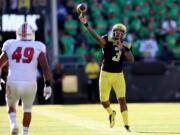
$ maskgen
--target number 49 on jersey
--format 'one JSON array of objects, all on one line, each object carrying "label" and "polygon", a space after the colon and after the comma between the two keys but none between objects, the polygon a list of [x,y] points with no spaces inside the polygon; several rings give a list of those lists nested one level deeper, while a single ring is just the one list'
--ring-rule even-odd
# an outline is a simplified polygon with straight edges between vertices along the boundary
[{"label": "number 49 on jersey", "polygon": [[15,51],[14,51],[12,55],[12,59],[16,61],[18,63],[22,62],[23,63],[30,63],[32,60],[34,53],[34,48],[30,47],[25,48],[19,47],[17,47]]}]

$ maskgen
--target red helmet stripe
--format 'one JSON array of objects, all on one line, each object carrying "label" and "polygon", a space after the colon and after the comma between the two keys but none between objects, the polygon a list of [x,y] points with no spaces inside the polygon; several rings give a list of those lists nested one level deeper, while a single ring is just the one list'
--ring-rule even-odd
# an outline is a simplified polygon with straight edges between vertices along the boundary
[{"label": "red helmet stripe", "polygon": [[27,26],[25,22],[22,27],[22,37],[25,38],[26,36],[26,32],[27,34],[26,29]]}]

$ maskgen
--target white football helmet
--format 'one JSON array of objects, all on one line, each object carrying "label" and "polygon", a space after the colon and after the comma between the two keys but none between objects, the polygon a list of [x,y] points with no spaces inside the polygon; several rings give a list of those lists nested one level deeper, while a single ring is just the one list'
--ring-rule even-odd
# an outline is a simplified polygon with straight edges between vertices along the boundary
[{"label": "white football helmet", "polygon": [[23,40],[35,40],[35,32],[30,24],[29,24],[25,22],[26,23],[21,24],[16,31],[16,39]]}]

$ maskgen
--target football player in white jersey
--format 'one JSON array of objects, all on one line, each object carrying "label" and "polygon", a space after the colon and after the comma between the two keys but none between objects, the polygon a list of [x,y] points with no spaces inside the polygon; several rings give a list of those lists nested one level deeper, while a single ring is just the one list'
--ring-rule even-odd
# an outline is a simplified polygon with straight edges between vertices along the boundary
[{"label": "football player in white jersey", "polygon": [[23,116],[23,120],[22,125],[23,123],[22,135],[28,135],[28,130],[31,120],[31,112],[33,101],[34,101],[37,89],[36,77],[37,75],[37,67],[38,63],[41,65],[43,72],[45,83],[44,91],[44,95],[45,99],[48,99],[51,95],[52,92],[50,84],[51,79],[50,74],[50,72],[46,57],[46,50],[45,45],[41,42],[33,40],[35,39],[35,33],[32,27],[28,23],[24,23],[17,29],[16,34],[16,38],[18,39],[11,39],[6,41],[3,45],[2,49],[2,53],[0,57],[0,70],[7,62],[9,65],[9,70],[7,78],[6,91],[6,100],[8,108],[8,114],[11,128],[10,131],[10,135],[17,135],[18,133],[18,127],[16,121],[16,107],[18,104],[18,102],[21,98],[24,113]]}]

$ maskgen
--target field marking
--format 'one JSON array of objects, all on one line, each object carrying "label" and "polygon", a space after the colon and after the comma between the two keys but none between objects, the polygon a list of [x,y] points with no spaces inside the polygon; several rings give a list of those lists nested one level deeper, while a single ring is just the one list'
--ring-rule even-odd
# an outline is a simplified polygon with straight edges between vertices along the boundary
[{"label": "field marking", "polygon": [[122,127],[115,126],[114,128],[110,128],[107,126],[110,126],[103,123],[86,118],[82,118],[82,117],[60,111],[59,112],[46,110],[38,109],[34,109],[33,112],[46,116],[52,118],[56,120],[59,120],[69,124],[81,127],[92,130],[94,130],[100,133],[107,135],[113,135],[121,133],[121,135],[148,135],[144,133],[130,132],[130,133],[128,132]]}]

